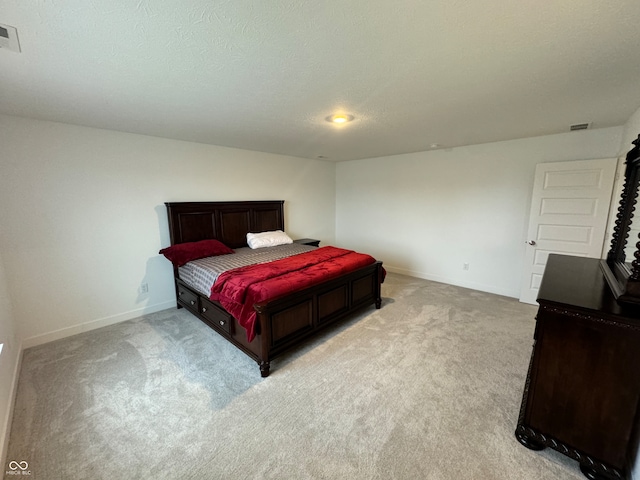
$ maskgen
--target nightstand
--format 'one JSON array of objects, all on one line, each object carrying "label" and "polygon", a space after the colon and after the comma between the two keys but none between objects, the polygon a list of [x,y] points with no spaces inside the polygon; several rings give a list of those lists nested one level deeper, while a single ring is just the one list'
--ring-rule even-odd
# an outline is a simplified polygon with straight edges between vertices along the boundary
[{"label": "nightstand", "polygon": [[294,240],[294,244],[295,243],[317,247],[319,246],[320,240],[313,239],[309,238],[302,238],[304,239],[300,239]]}]

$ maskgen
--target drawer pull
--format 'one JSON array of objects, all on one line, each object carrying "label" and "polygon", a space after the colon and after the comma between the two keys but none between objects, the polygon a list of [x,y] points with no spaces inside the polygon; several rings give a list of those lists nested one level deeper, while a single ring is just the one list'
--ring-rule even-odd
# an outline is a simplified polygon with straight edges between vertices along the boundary
[{"label": "drawer pull", "polygon": [[224,326],[225,325],[225,321],[221,320],[219,321],[221,322],[219,322],[221,326]]},{"label": "drawer pull", "polygon": [[193,300],[191,300],[190,303],[191,305],[195,305],[196,302]]},{"label": "drawer pull", "polygon": [[207,312],[207,308],[206,307],[202,307],[201,311],[202,313],[206,313]]}]

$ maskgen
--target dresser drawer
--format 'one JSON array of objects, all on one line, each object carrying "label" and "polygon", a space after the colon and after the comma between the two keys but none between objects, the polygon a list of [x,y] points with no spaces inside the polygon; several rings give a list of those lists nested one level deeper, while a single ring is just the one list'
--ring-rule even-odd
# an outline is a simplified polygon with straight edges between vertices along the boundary
[{"label": "dresser drawer", "polygon": [[180,282],[177,282],[177,302],[190,310],[197,312],[198,310],[198,296],[192,291],[186,287]]},{"label": "dresser drawer", "polygon": [[227,312],[213,303],[203,298],[202,297],[199,313],[210,325],[229,334],[233,333],[231,330],[233,325],[232,318]]}]

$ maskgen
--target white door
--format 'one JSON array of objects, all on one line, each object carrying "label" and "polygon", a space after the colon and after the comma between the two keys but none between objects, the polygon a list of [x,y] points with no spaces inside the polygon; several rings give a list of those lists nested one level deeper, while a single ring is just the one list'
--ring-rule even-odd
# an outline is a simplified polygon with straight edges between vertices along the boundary
[{"label": "white door", "polygon": [[555,253],[597,258],[601,257],[616,168],[617,159],[604,159],[538,164],[536,168],[528,230],[523,279],[520,300],[522,302],[535,304],[547,259],[550,253]]}]

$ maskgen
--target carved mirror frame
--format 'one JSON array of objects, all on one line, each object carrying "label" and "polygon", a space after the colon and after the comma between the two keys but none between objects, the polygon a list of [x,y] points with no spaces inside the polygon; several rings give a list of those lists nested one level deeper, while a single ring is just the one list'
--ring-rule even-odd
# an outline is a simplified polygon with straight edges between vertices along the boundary
[{"label": "carved mirror frame", "polygon": [[634,216],[638,195],[638,190],[640,183],[640,134],[637,139],[631,143],[635,146],[627,154],[625,164],[625,179],[617,214],[610,248],[606,260],[601,260],[601,268],[614,296],[619,303],[629,303],[640,304],[640,239],[637,240],[633,254],[634,258],[631,262],[626,258],[625,251]]}]

